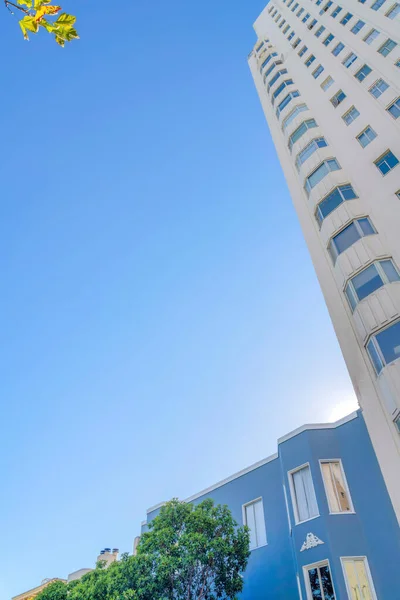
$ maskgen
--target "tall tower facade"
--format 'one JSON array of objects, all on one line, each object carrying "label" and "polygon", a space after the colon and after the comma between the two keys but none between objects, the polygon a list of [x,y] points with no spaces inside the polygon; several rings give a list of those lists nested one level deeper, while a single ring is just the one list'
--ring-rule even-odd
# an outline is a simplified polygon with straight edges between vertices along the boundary
[{"label": "tall tower facade", "polygon": [[[400,7],[399,0],[309,0],[271,0],[254,25],[258,40],[249,56],[249,65],[327,305],[370,435],[397,516],[400,522]],[[312,308],[308,319],[313,327]]]}]

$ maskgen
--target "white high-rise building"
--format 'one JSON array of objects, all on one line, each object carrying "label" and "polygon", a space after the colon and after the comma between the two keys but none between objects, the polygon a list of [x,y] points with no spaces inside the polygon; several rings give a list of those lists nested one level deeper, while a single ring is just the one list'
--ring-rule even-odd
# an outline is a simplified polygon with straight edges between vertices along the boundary
[{"label": "white high-rise building", "polygon": [[397,516],[400,522],[400,0],[275,0],[271,0],[254,24],[257,40],[248,62],[331,317]]}]

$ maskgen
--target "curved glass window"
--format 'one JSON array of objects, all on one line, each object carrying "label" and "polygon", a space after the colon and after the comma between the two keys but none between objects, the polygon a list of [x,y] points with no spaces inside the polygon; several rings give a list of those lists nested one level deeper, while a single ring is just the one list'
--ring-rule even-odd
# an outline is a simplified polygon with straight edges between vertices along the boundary
[{"label": "curved glass window", "polygon": [[296,161],[296,165],[298,171],[300,167],[318,148],[325,147],[328,145],[324,137],[320,137],[311,141],[298,155]]},{"label": "curved glass window", "polygon": [[340,205],[344,202],[358,197],[349,183],[345,185],[341,185],[336,188],[318,204],[316,212],[316,218],[320,226],[321,226],[324,219]]},{"label": "curved glass window", "polygon": [[391,283],[396,281],[400,281],[400,276],[398,271],[392,260],[388,259],[382,261],[378,261],[372,264],[350,279],[345,289],[346,296],[353,311],[359,302],[386,284]]},{"label": "curved glass window", "polygon": [[338,256],[345,251],[363,237],[369,236],[377,233],[372,223],[368,217],[363,217],[365,218],[356,219],[331,239],[328,249],[334,264]]},{"label": "curved glass window", "polygon": [[341,169],[339,164],[336,159],[330,159],[325,161],[307,177],[305,185],[306,192],[309,194],[312,189],[326,176],[329,172]]},{"label": "curved glass window", "polygon": [[289,143],[288,145],[290,150],[291,150],[293,146],[306,132],[309,129],[317,127],[317,123],[314,119],[311,119],[304,121],[291,135],[289,139]]},{"label": "curved glass window", "polygon": [[400,358],[400,321],[396,322],[382,331],[371,337],[367,347],[368,352],[377,374],[379,374],[383,368],[385,366]]}]

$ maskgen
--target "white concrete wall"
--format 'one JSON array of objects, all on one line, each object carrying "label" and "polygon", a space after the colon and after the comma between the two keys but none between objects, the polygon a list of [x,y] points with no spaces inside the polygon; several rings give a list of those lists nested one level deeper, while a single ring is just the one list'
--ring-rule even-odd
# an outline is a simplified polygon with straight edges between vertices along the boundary
[{"label": "white concrete wall", "polygon": [[[349,277],[378,257],[391,257],[400,268],[400,199],[395,195],[400,189],[400,164],[384,177],[372,162],[389,149],[400,159],[400,119],[394,120],[386,110],[387,106],[400,95],[400,69],[394,65],[400,57],[400,15],[392,21],[384,15],[395,2],[387,0],[378,12],[371,9],[372,0],[366,0],[365,4],[352,0],[333,4],[323,16],[318,13],[327,4],[325,0],[318,6],[309,0],[295,0],[290,7],[279,0],[270,2],[255,23],[257,38],[256,49],[263,40],[268,39],[258,56],[255,50],[249,55],[249,64],[262,105],[331,317],[396,513],[400,522],[400,435],[392,420],[400,413],[400,360],[387,366],[377,378],[365,348],[369,336],[400,317],[400,282],[385,286],[361,302],[353,314],[344,295],[344,287]],[[334,266],[327,250],[329,239],[356,216],[370,216],[378,234],[361,239],[340,256]],[[359,197],[341,205],[325,219],[320,230],[314,215],[315,208],[319,201],[336,186],[350,182]],[[303,187],[306,177],[324,158],[337,158],[342,168],[326,176],[307,197]],[[287,68],[288,74],[279,78],[268,93],[259,66],[273,50],[284,63],[267,76],[267,85],[278,69]],[[296,155],[313,139],[323,134],[329,145],[317,151],[303,164],[299,173],[295,166]],[[310,130],[288,151],[288,138],[301,122],[310,118],[315,118],[319,127]],[[377,138],[363,149],[355,138],[369,124],[377,134]],[[300,113],[283,133],[281,128],[282,120],[300,103],[306,103],[309,110]],[[295,89],[302,94],[286,107],[278,119],[274,111],[287,93]],[[376,100],[367,90],[381,76],[390,87]],[[390,37],[399,44],[385,59],[376,50]],[[273,106],[270,97],[285,78],[292,78],[295,83],[279,94]],[[354,105],[361,115],[348,127],[341,116]],[[355,79],[354,74],[365,62],[373,70],[362,83]],[[347,97],[336,109],[332,106],[330,99],[341,88]],[[362,40],[373,27],[381,33],[370,46]],[[345,68],[341,63],[352,50],[358,57],[350,68]],[[350,30],[359,18],[367,23],[356,36]],[[331,51],[339,41],[346,47],[336,58]],[[320,85],[330,75],[335,82],[325,92]],[[316,80],[311,74],[320,63],[325,69]],[[348,11],[354,16],[345,26],[339,22]],[[329,32],[336,37],[326,48],[322,43]],[[308,69],[304,63],[312,52],[317,58]],[[275,20],[279,14],[287,21],[281,30]],[[343,7],[335,20],[330,15],[338,5]],[[319,23],[310,31],[307,26],[314,17]],[[322,24],[326,29],[320,37],[315,37],[315,33]],[[304,44],[309,50],[300,58],[297,54]],[[304,25],[301,20],[307,12],[312,15]],[[291,45],[299,36],[301,43],[294,49]],[[299,19],[296,14],[302,6],[305,10]],[[289,43],[287,36],[294,30],[295,34]],[[299,6],[292,13],[291,8],[298,2]],[[291,28],[283,35],[287,23]],[[276,7],[279,11],[272,19]]]}]

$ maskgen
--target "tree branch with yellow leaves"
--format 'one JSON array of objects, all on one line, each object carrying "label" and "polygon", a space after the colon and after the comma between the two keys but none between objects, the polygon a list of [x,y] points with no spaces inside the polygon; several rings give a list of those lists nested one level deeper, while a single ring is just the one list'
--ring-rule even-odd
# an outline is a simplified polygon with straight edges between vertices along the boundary
[{"label": "tree branch with yellow leaves", "polygon": [[13,8],[23,13],[24,17],[18,22],[24,35],[24,39],[29,40],[28,32],[34,33],[38,33],[39,29],[43,28],[55,37],[55,41],[64,48],[65,43],[79,38],[75,27],[76,17],[66,13],[61,13],[62,6],[55,6],[50,4],[52,0],[16,0],[12,2],[9,0],[4,0],[4,4],[9,11],[14,15]]}]

